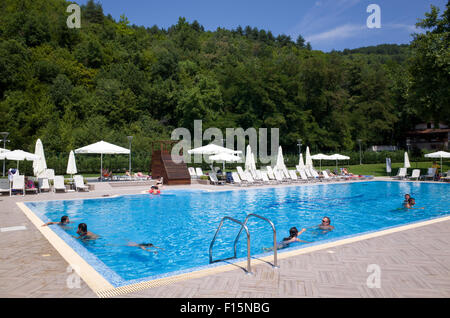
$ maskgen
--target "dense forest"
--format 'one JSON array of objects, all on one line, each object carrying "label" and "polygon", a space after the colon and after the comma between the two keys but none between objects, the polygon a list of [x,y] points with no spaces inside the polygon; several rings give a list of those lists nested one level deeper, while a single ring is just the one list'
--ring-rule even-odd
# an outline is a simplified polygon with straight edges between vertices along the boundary
[{"label": "dense forest", "polygon": [[117,21],[105,15],[100,4],[90,1],[81,8],[81,29],[69,29],[66,24],[68,0],[2,0],[0,4],[0,131],[10,131],[9,148],[33,151],[36,138],[42,138],[46,153],[57,155],[102,139],[128,148],[127,135],[133,135],[133,149],[148,154],[150,141],[170,138],[171,131],[177,127],[192,128],[194,119],[203,119],[203,128],[252,127],[280,127],[280,142],[285,152],[297,152],[297,138],[320,152],[358,150],[358,139],[362,139],[364,146],[385,144],[403,146],[406,132],[417,123],[426,121],[450,123],[450,100],[449,3],[443,13],[433,6],[417,24],[427,32],[413,35],[410,45],[384,45],[326,53],[316,50],[300,36],[295,39],[250,26],[206,31],[198,21],[190,22],[181,17],[175,25],[165,29],[132,25],[124,15]]}]

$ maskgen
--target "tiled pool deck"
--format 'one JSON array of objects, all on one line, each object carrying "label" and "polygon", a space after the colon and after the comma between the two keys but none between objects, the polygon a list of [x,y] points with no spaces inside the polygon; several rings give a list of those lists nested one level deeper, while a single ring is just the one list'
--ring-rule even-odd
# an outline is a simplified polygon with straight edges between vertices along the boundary
[{"label": "tiled pool deck", "polygon": [[[280,269],[275,269],[269,264],[255,260],[253,267],[254,275],[246,275],[241,267],[233,265],[231,270],[173,282],[166,281],[154,287],[121,294],[118,297],[276,297],[450,297],[450,221],[446,220],[409,229],[298,255],[279,258]],[[99,197],[107,195],[142,193],[148,186],[111,186],[105,183],[96,185],[96,190],[85,193],[44,193],[37,195],[0,196],[0,235],[0,297],[98,297],[82,279],[78,285],[75,275],[68,271],[68,264],[16,204],[20,202],[31,201]],[[368,288],[366,279],[374,273],[367,271],[369,264],[378,264],[380,271],[380,288]],[[223,186],[191,185],[190,188],[217,190],[237,187]],[[25,225],[26,229],[20,228],[7,228]]]}]

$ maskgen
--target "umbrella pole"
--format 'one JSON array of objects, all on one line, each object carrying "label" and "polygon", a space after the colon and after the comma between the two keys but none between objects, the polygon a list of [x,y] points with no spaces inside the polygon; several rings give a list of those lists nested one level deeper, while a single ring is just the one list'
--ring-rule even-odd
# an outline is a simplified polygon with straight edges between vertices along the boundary
[{"label": "umbrella pole", "polygon": [[101,166],[100,179],[101,183],[103,181],[102,178],[102,174],[103,170],[102,165],[102,155],[103,155],[101,152]]}]

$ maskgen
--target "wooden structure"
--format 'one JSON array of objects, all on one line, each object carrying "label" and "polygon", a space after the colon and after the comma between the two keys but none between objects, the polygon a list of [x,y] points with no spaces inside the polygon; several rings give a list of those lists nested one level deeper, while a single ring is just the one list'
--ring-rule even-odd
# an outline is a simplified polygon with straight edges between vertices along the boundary
[{"label": "wooden structure", "polygon": [[[179,154],[176,158],[171,155],[171,151],[173,144],[178,143],[178,141],[171,140],[167,141],[156,141],[151,144],[152,152],[152,157],[150,170],[153,179],[163,177],[163,183],[168,185],[191,184],[191,178],[186,164],[183,160],[181,163],[177,163],[173,160],[181,159],[181,156]],[[159,145],[160,146],[155,148],[155,145]]]}]

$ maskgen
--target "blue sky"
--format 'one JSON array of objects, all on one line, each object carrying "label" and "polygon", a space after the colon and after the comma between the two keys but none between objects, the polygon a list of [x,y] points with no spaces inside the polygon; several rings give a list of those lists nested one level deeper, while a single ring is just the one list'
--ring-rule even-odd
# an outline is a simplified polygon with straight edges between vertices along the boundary
[{"label": "blue sky", "polygon": [[[261,29],[270,30],[275,35],[284,34],[289,35],[295,40],[300,33],[311,44],[313,49],[325,51],[338,50],[388,43],[402,44],[411,42],[411,33],[421,31],[414,28],[418,18],[423,18],[425,12],[430,11],[430,4],[440,7],[442,12],[445,8],[446,0],[288,0],[225,0],[221,1],[209,0],[95,0],[101,3],[105,14],[111,14],[117,21],[121,14],[125,14],[132,24],[150,27],[154,25],[165,28],[177,23],[179,17],[183,16],[190,22],[196,20],[208,30],[214,30],[218,27],[233,29],[240,25],[244,27],[248,25]],[[381,29],[374,28],[370,29],[365,25],[370,13],[365,12],[369,4],[377,4],[381,9]],[[74,0],[79,4],[85,4],[87,0]]]}]

